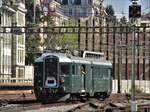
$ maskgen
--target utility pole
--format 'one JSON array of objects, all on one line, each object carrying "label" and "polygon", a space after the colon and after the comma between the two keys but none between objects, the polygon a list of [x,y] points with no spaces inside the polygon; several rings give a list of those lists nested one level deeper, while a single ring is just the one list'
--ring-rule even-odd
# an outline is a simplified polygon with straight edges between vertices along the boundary
[{"label": "utility pole", "polygon": [[121,54],[122,56],[121,51],[122,47],[121,49],[122,45],[121,47],[121,42],[120,40],[118,47],[118,74],[117,72],[118,78],[118,89],[117,93],[121,93],[121,81],[120,83],[121,79],[121,69],[120,71],[121,68],[121,64],[122,58]]},{"label": "utility pole", "polygon": [[135,39],[137,35],[136,34],[136,30],[135,32],[136,28],[136,27],[138,23],[137,20],[138,22],[138,20],[141,16],[141,5],[138,5],[138,0],[132,0],[132,5],[129,6],[129,19],[130,17],[132,21],[130,22],[133,22],[133,26],[132,41],[132,50],[131,48],[132,54],[131,52],[132,56],[132,73],[131,88],[132,92],[131,97],[131,112],[137,112],[137,103],[135,99],[135,60],[136,50]]},{"label": "utility pole", "polygon": [[[150,32],[149,34],[149,82],[150,80]],[[149,84],[149,86],[150,86],[150,85]]]},{"label": "utility pole", "polygon": [[131,89],[132,94],[131,95],[131,101],[132,99],[131,104],[131,108],[132,112],[133,112],[137,111],[137,107],[135,99],[135,56],[136,52],[135,45],[135,26],[133,26],[133,30],[132,39],[132,76]]}]

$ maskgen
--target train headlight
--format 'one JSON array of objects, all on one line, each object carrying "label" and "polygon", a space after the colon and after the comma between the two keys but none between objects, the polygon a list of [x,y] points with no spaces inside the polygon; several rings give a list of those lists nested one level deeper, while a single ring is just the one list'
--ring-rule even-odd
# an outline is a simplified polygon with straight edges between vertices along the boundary
[{"label": "train headlight", "polygon": [[48,87],[52,87],[56,86],[56,79],[53,77],[47,77],[46,82],[45,80],[45,85]]},{"label": "train headlight", "polygon": [[65,80],[64,81],[64,77],[61,77],[59,81],[60,85],[63,84],[64,84]]}]

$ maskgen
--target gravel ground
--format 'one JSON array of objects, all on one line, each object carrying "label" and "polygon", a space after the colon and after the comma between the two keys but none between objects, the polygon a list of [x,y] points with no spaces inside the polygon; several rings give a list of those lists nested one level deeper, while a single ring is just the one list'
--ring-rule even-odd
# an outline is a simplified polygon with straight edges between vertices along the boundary
[{"label": "gravel ground", "polygon": [[76,107],[80,105],[82,105],[82,103],[80,104],[69,105],[61,106],[51,107],[47,108],[49,107],[37,109],[33,110],[25,110],[21,112],[65,112]]}]

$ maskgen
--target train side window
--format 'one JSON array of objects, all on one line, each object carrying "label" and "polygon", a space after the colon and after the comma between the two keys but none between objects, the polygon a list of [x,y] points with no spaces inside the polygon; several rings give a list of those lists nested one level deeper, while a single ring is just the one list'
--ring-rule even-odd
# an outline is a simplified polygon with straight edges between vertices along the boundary
[{"label": "train side window", "polygon": [[70,68],[68,64],[64,64],[62,65],[61,66],[61,75],[69,75],[70,71]]},{"label": "train side window", "polygon": [[112,76],[112,72],[110,68],[108,71],[108,77],[111,78]]},{"label": "train side window", "polygon": [[72,74],[75,75],[75,65],[72,65]]},{"label": "train side window", "polygon": [[107,69],[103,69],[103,79],[108,79],[109,77],[109,70]]}]

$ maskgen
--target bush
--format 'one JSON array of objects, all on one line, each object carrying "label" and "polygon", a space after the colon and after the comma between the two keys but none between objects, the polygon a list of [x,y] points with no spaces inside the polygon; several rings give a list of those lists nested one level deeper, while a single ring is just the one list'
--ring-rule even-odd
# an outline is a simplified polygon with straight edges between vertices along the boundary
[{"label": "bush", "polygon": [[[143,90],[139,88],[139,87],[135,85],[135,94],[143,93]],[[130,94],[132,91],[132,87],[130,90]]]}]

